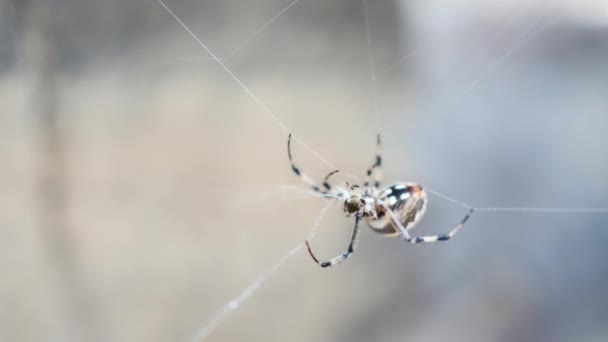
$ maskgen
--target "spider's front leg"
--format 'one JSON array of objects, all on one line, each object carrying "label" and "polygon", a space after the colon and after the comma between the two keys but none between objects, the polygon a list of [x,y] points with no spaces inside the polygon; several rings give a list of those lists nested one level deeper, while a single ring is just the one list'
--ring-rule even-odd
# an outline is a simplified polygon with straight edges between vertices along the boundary
[{"label": "spider's front leg", "polygon": [[290,132],[288,139],[287,148],[288,146],[288,155],[292,170],[295,174],[301,178],[303,182],[307,184],[313,191],[323,194],[325,194],[331,191],[332,187],[329,182],[329,178],[340,171],[336,170],[330,172],[325,178],[322,184],[325,190],[323,190],[309,177],[305,174],[297,167],[293,161],[291,150],[291,139],[292,135]]},{"label": "spider's front leg", "polygon": [[353,231],[349,245],[347,251],[340,255],[329,260],[325,261],[319,261],[316,257],[312,251],[308,240],[305,241],[308,251],[314,261],[322,267],[324,268],[328,267],[332,267],[333,265],[341,263],[348,258],[353,254],[356,247],[357,242],[359,233],[359,223],[361,219],[361,215],[357,213]]},{"label": "spider's front leg", "polygon": [[462,228],[474,211],[472,207],[459,224],[446,234],[435,235],[419,236],[412,237],[403,226],[396,216],[393,212],[386,204],[382,203],[382,204],[389,216],[391,222],[394,227],[398,229],[404,239],[408,242],[413,244],[424,243],[430,243],[440,241],[446,241],[450,239]]}]

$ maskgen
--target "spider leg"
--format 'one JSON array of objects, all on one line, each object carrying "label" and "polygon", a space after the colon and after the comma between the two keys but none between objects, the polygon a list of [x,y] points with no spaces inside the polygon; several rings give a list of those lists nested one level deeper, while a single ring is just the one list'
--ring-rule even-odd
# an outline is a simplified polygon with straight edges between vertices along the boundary
[{"label": "spider leg", "polygon": [[303,182],[307,184],[312,190],[319,193],[324,194],[328,193],[332,188],[330,184],[328,183],[328,179],[334,174],[340,171],[339,170],[335,170],[331,172],[326,176],[324,180],[323,185],[327,191],[320,190],[322,189],[309,177],[305,174],[301,172],[299,168],[294,164],[291,151],[291,138],[292,134],[290,132],[288,139],[287,145],[288,151],[288,155],[292,170],[295,174],[301,178]]},{"label": "spider leg", "polygon": [[308,240],[305,241],[308,251],[314,261],[322,267],[322,268],[331,267],[336,264],[341,263],[348,258],[353,254],[356,247],[357,242],[359,233],[359,224],[361,217],[360,215],[357,215],[350,242],[347,251],[340,255],[329,260],[325,261],[319,261],[313,253],[310,246]]},{"label": "spider leg", "polygon": [[373,164],[368,168],[366,172],[366,176],[364,184],[364,187],[368,187],[370,183],[372,174],[374,175],[374,187],[378,189],[380,185],[380,181],[382,177],[381,170],[382,159],[381,152],[381,141],[380,134],[377,135],[376,153],[375,160]]},{"label": "spider leg", "polygon": [[435,235],[419,236],[412,237],[403,226],[399,221],[391,209],[383,203],[383,205],[390,218],[391,222],[395,228],[399,229],[402,236],[406,241],[413,244],[424,243],[430,243],[440,241],[446,241],[450,239],[462,228],[474,211],[473,207],[469,211],[456,227],[455,227],[446,234]]},{"label": "spider leg", "polygon": [[327,191],[330,191],[332,187],[330,183],[328,181],[330,177],[339,172],[339,170],[333,170],[325,177],[323,183],[322,183],[324,187]]}]

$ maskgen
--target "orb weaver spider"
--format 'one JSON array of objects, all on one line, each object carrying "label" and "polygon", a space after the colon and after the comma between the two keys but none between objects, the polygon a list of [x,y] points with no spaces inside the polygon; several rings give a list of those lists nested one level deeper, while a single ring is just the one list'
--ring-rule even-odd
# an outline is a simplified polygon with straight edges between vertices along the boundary
[{"label": "orb weaver spider", "polygon": [[[337,198],[343,201],[343,209],[346,216],[355,218],[355,223],[347,251],[329,260],[321,261],[313,253],[308,240],[305,241],[309,253],[313,260],[322,267],[331,267],[344,261],[354,253],[359,235],[359,224],[362,219],[366,220],[369,227],[374,231],[385,236],[400,236],[411,244],[428,243],[450,240],[464,225],[475,209],[471,208],[464,218],[451,230],[445,234],[420,236],[411,236],[408,231],[414,227],[424,215],[428,201],[427,193],[420,184],[412,183],[396,183],[380,189],[380,169],[382,165],[382,159],[380,151],[381,141],[379,133],[377,137],[375,162],[367,169],[363,186],[347,184],[343,187],[331,185],[328,180],[340,170],[331,171],[324,179],[322,183],[323,189],[319,186],[296,166],[293,161],[291,149],[291,134],[289,134],[287,145],[288,155],[292,170],[306,184],[314,191],[323,195]],[[373,186],[369,185],[373,174],[374,178]]]}]

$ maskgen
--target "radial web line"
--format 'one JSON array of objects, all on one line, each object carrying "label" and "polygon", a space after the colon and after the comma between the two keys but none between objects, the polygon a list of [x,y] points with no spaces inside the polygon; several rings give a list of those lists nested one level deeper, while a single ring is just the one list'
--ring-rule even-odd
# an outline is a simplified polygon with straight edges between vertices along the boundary
[{"label": "radial web line", "polygon": [[391,64],[379,73],[379,77],[382,79],[387,76],[390,71],[399,66],[409,59],[410,58],[419,53],[422,48],[423,44],[419,44],[411,50],[405,54],[402,58],[395,62]]},{"label": "radial web line", "polygon": [[425,122],[420,125],[416,125],[417,129],[411,129],[409,133],[405,135],[407,139],[411,139],[423,131],[434,122],[437,117],[466,96],[477,87],[478,84],[484,80],[506,62],[511,57],[533,39],[538,34],[549,27],[553,25],[560,20],[557,16],[543,24],[544,15],[538,21],[536,26],[532,28],[523,35],[521,37],[518,42],[513,45],[493,63],[490,64],[485,68],[481,72],[473,81],[449,101],[444,102],[442,106],[428,118]]},{"label": "radial web line", "polygon": [[[276,194],[281,201],[306,200],[322,198],[339,198],[339,196],[329,193],[323,194],[304,188],[299,185],[284,184],[279,186],[271,185],[264,185],[262,189],[254,187],[251,189],[244,189],[243,193],[238,198],[235,205],[236,208],[241,208],[256,202],[272,199],[277,199]],[[288,193],[298,195],[287,197]],[[254,196],[250,195],[253,193],[257,194]]]},{"label": "radial web line", "polygon": [[[508,33],[510,28],[517,20],[517,14],[511,14],[502,26],[502,28],[492,35],[488,42],[484,43],[482,39],[485,38],[483,31],[476,33],[469,43],[470,47],[473,51],[464,57],[461,65],[453,68],[455,70],[442,85],[447,89],[454,88],[459,84],[463,84],[466,76],[470,73],[470,69],[479,63],[485,51],[495,45]],[[445,91],[439,91],[420,111],[425,113],[432,112],[434,108],[440,111],[445,104],[449,104],[449,100],[454,98],[453,94],[448,97]],[[474,48],[475,44],[479,46]]]},{"label": "radial web line", "polygon": [[[378,78],[381,79],[387,76],[390,71],[398,67],[410,58],[417,54],[421,51],[425,44],[426,43],[419,43],[412,49],[408,52],[401,58],[388,66],[378,74]],[[491,44],[495,44],[499,41],[501,36],[509,31],[507,30],[516,19],[517,15],[513,14],[501,30],[495,34],[493,40],[492,38]],[[471,42],[474,43],[482,37],[481,35],[476,35],[475,39],[471,39]],[[478,51],[476,55],[480,54],[484,50],[480,48],[476,50]],[[484,47],[488,47],[485,44]]]},{"label": "radial web line", "polygon": [[[228,68],[225,63],[216,56],[202,41],[162,0],[156,0],[189,34],[217,63],[246,93],[263,111],[274,123],[286,133],[291,133],[287,128],[276,116],[265,103],[260,100],[241,80]],[[333,169],[338,169],[327,160],[297,137],[292,134],[292,139],[300,144],[324,163]]]},{"label": "radial web line", "polygon": [[211,62],[215,62],[215,59],[207,55],[202,55],[198,54],[200,55],[178,57],[160,61],[149,63],[143,66],[137,68],[143,70],[148,71],[152,69],[159,69],[167,67],[170,67],[174,65],[184,65],[188,63],[203,62],[201,61]]},{"label": "radial web line", "polygon": [[463,202],[448,196],[425,186],[426,191],[447,201],[453,203],[466,209],[473,209],[477,212],[528,212],[532,213],[536,212],[541,213],[545,212],[562,213],[608,213],[608,207],[581,207],[577,208],[557,207],[480,207],[472,206]]},{"label": "radial web line", "polygon": [[[239,294],[224,305],[208,320],[204,324],[192,340],[192,342],[199,342],[204,340],[212,334],[229,316],[236,309],[249,298],[269,279],[287,262],[289,258],[301,251],[306,246],[302,243],[299,243],[291,249],[276,262],[259,274],[253,282],[242,290]],[[329,199],[321,210],[314,223],[307,239],[312,240],[317,231],[319,225],[328,210],[335,201]]]},{"label": "radial web line", "polygon": [[366,42],[368,58],[368,63],[369,73],[371,85],[371,93],[374,118],[376,123],[376,127],[378,130],[378,123],[379,109],[377,95],[377,87],[376,68],[373,53],[373,48],[371,36],[371,31],[369,21],[368,0],[362,0],[363,6],[364,18],[364,22],[366,37]]},{"label": "radial web line", "polygon": [[[254,38],[269,26],[277,19],[300,0],[295,0],[288,5],[279,12],[268,21],[261,26],[261,27],[238,46],[226,59],[234,57],[237,53],[241,50]],[[175,58],[158,64],[161,66],[165,65],[169,65],[177,63],[191,62],[210,61],[215,61],[215,59],[207,55],[198,55],[194,56]]]},{"label": "radial web line", "polygon": [[475,209],[476,211],[481,212],[537,212],[541,213],[545,212],[564,213],[608,213],[608,208],[595,208],[591,207],[573,208],[555,208],[521,207],[480,207]]},{"label": "radial web line", "polygon": [[277,19],[293,6],[301,0],[293,0],[292,2],[276,14],[268,21],[265,23],[257,30],[237,47],[237,48],[230,53],[229,57],[233,57],[235,55],[252,40],[263,31]]},{"label": "radial web line", "polygon": [[447,201],[453,203],[466,209],[472,209],[475,208],[461,201],[457,200],[425,186],[426,191]]}]

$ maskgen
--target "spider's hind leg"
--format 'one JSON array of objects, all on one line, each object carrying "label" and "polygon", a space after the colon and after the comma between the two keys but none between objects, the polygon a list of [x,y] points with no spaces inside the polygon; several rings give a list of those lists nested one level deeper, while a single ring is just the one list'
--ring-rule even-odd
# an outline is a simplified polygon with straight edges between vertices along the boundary
[{"label": "spider's hind leg", "polygon": [[416,236],[412,237],[403,226],[399,221],[391,209],[384,205],[392,224],[401,234],[404,239],[408,242],[414,244],[425,243],[429,243],[441,241],[446,241],[451,239],[464,225],[473,213],[475,208],[470,208],[469,212],[465,216],[456,227],[452,229],[446,234],[433,235],[421,236]]}]

